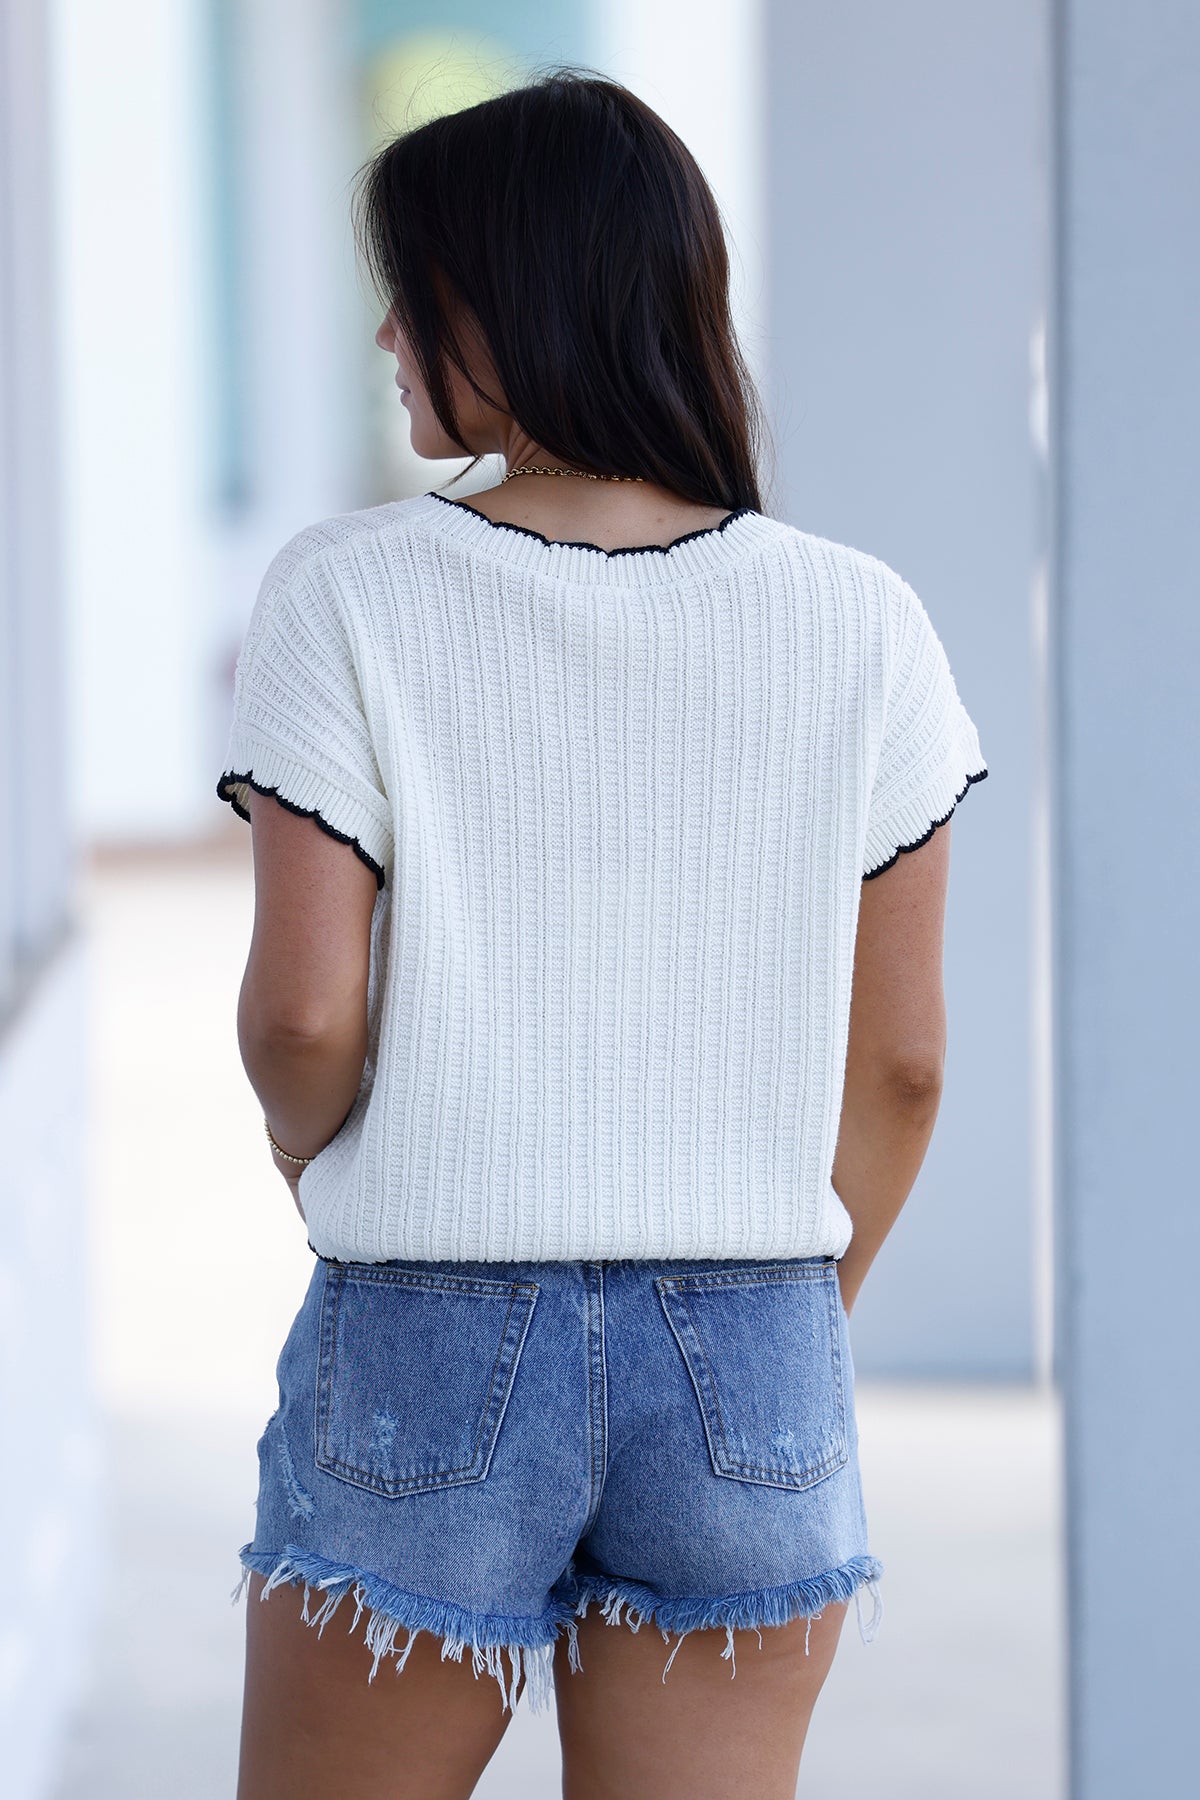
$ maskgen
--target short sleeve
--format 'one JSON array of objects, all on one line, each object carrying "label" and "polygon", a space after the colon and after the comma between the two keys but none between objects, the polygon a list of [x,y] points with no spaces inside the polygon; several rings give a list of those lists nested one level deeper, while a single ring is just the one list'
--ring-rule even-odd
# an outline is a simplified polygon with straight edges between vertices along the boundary
[{"label": "short sleeve", "polygon": [[938,826],[946,822],[972,785],[988,774],[976,729],[959,696],[945,650],[921,601],[907,584],[900,583],[881,747],[870,796],[864,856],[863,879],[879,875],[894,864],[900,854],[925,844]]},{"label": "short sleeve", "polygon": [[291,544],[275,558],[264,579],[249,620],[235,668],[232,719],[217,794],[249,821],[248,790],[275,795],[288,810],[313,818],[331,837],[351,844],[383,888],[393,853],[393,816],[379,768],[343,607],[321,558],[298,558]]}]

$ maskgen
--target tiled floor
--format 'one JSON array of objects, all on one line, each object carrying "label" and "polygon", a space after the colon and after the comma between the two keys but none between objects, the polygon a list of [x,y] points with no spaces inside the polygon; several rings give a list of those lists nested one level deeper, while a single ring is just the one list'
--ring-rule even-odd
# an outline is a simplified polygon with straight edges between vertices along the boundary
[{"label": "tiled floor", "polygon": [[[252,1532],[256,1439],[274,1403],[274,1362],[312,1267],[302,1225],[264,1150],[260,1114],[237,1057],[233,1015],[252,915],[245,828],[226,852],[105,864],[91,878],[96,1071],[93,1243],[99,1322],[96,1369],[107,1412],[110,1566],[107,1605],[93,1641],[93,1676],[50,1800],[231,1800],[235,1790],[245,1599],[231,1606],[239,1546]],[[861,1644],[852,1608],[810,1731],[799,1794],[824,1800],[1062,1800],[1063,1785],[1057,1402],[1053,1395],[1015,1387],[889,1385],[858,1381],[863,1478],[874,1551],[885,1564],[883,1627],[872,1645]],[[521,1708],[476,1793],[486,1800],[535,1800],[561,1791],[554,1719]]]}]

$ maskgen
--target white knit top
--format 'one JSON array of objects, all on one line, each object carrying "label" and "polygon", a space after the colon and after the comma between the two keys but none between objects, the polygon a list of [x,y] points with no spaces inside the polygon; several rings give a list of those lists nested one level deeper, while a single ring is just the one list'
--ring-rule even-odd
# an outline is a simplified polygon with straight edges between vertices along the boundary
[{"label": "white knit top", "polygon": [[508,1260],[841,1256],[853,1224],[830,1182],[842,1096],[860,884],[927,839],[987,769],[934,627],[915,592],[882,561],[744,508],[669,545],[610,551],[492,522],[466,503],[432,493],[330,517],[297,533],[274,558],[260,587],[237,663],[231,733],[217,792],[247,819],[248,787],[271,793],[353,847],[379,882],[372,925],[368,1057],[355,1103],[337,1135],[304,1169],[298,1186],[313,1251],[339,1260]]}]

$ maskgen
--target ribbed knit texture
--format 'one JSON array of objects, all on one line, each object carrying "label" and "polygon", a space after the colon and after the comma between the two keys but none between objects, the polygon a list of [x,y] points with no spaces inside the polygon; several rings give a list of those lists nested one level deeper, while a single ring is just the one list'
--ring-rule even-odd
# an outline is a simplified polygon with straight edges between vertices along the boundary
[{"label": "ribbed knit texture", "polygon": [[326,519],[291,538],[266,571],[237,664],[232,728],[218,792],[247,818],[247,784],[268,790],[348,843],[377,875],[368,1000],[370,1050],[357,1100],[340,1132],[303,1171],[299,1190],[313,1249],[349,1261],[841,1256],[853,1226],[830,1181],[840,1113],[860,885],[930,835],[987,769],[934,627],[914,591],[881,561],[746,509],[669,547],[609,552],[490,522],[469,505],[427,494]]}]

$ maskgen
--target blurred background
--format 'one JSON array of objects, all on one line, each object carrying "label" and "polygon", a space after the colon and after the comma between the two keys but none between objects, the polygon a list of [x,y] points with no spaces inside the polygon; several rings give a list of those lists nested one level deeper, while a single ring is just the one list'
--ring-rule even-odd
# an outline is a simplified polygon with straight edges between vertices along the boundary
[{"label": "blurred background", "polygon": [[[234,1031],[253,908],[249,831],[216,796],[240,639],[265,565],[295,529],[327,514],[429,490],[467,466],[416,460],[348,223],[351,175],[384,136],[565,63],[583,62],[633,86],[688,142],[716,192],[729,232],[739,333],[773,423],[767,511],[880,556],[913,583],[936,623],[992,772],[957,814],[945,960],[950,1038],[942,1113],[924,1169],[854,1311],[863,1479],[888,1616],[870,1647],[849,1622],[811,1728],[800,1792],[843,1800],[1123,1800],[1188,1791],[1195,1637],[1167,1576],[1191,1558],[1199,1479],[1195,1165],[1197,582],[1190,556],[1199,430],[1197,168],[1200,16],[1187,0],[790,0],[442,0],[0,0],[0,790],[0,1405],[3,1417],[0,1790],[12,1800],[233,1796],[246,1602],[229,1604],[253,1521],[257,1437],[275,1403],[274,1363],[312,1269],[303,1227],[270,1160]],[[494,1798],[559,1791],[555,1726],[520,1709],[478,1792]],[[503,470],[484,464],[454,494],[492,485]]]}]

